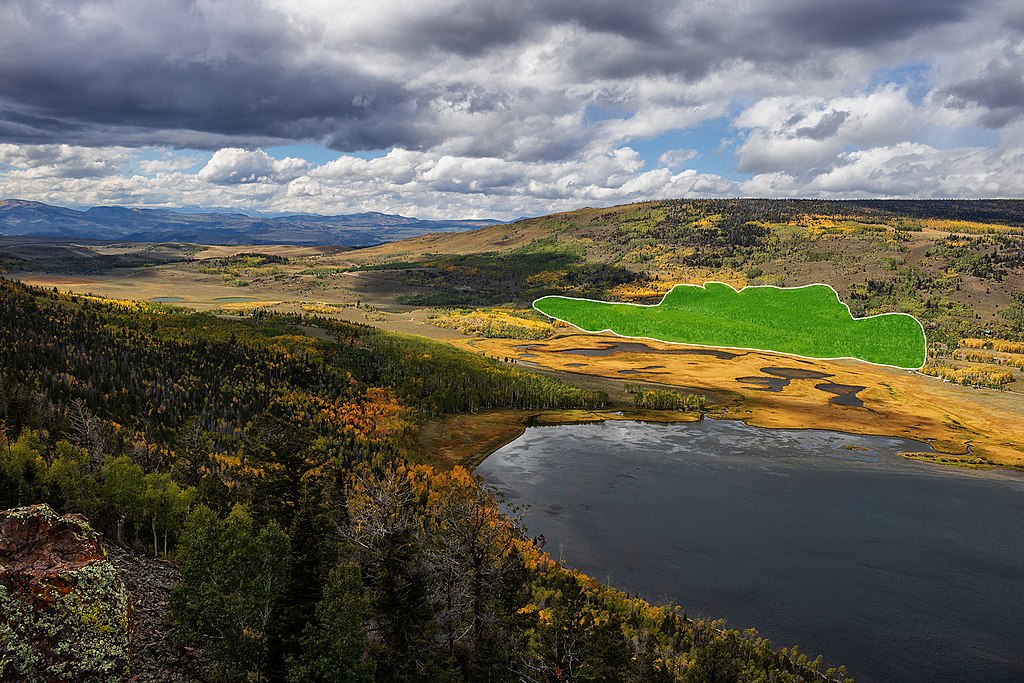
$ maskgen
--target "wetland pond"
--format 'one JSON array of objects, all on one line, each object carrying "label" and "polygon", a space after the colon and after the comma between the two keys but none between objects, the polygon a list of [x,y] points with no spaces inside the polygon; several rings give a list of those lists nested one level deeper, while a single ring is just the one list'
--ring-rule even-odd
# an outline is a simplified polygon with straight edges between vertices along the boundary
[{"label": "wetland pond", "polygon": [[705,419],[698,423],[664,424],[612,421],[596,424],[534,427],[487,458],[476,471],[512,504],[529,506],[523,517],[531,535],[544,535],[551,555],[617,587],[654,600],[679,602],[690,616],[724,618],[732,628],[754,627],[778,647],[796,645],[809,655],[823,654],[827,664],[846,664],[858,683],[1024,681],[1024,478],[1012,474],[969,472],[901,459],[898,452],[928,450],[922,442],[820,430],[763,429],[732,420]]}]

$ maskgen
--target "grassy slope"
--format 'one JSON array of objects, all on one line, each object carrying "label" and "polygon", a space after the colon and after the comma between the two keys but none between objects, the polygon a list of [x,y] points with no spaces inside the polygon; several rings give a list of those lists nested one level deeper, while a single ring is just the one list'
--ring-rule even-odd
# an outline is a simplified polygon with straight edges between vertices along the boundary
[{"label": "grassy slope", "polygon": [[918,369],[925,361],[925,338],[921,326],[912,316],[896,314],[855,320],[831,287],[824,285],[813,285],[792,289],[749,287],[738,291],[722,283],[708,283],[704,286],[676,286],[658,306],[642,306],[559,297],[543,297],[533,304],[541,312],[592,332],[608,330],[620,335],[711,346],[767,350],[818,358],[852,357],[879,364]]}]

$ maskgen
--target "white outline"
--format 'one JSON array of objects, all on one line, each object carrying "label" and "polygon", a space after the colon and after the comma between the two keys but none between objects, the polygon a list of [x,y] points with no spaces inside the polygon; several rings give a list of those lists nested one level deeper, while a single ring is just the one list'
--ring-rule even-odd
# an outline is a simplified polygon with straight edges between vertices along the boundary
[{"label": "white outline", "polygon": [[[629,302],[617,302],[559,295],[551,295],[535,299],[531,305],[535,310],[553,319],[560,321],[588,334],[600,334],[607,333],[623,339],[639,339],[661,343],[708,348],[718,348],[775,354],[813,360],[853,360],[877,366],[918,372],[928,363],[927,344],[927,335],[922,323],[916,317],[908,313],[890,312],[857,318],[852,313],[848,304],[843,301],[833,286],[826,283],[813,283],[789,287],[782,287],[774,285],[747,285],[738,290],[729,283],[718,281],[705,281],[702,285],[686,283],[677,284],[664,294],[661,301],[656,304],[641,304]],[[652,308],[661,306],[669,295],[678,287],[694,287],[706,290],[707,284],[720,284],[730,288],[734,292],[738,294],[747,289],[762,288],[770,288],[780,290],[792,290],[820,286],[828,287],[836,296],[838,303],[844,306],[853,321],[863,320],[885,316],[906,316],[917,322],[921,329],[925,344],[924,362],[920,366],[913,368],[873,362],[853,356],[837,357],[814,357],[768,349],[727,346],[718,346],[665,340],[649,337],[622,335],[608,328],[594,331],[583,328],[571,322],[546,313],[536,306],[537,302],[545,298],[556,298],[574,301],[586,301],[597,303]]]}]

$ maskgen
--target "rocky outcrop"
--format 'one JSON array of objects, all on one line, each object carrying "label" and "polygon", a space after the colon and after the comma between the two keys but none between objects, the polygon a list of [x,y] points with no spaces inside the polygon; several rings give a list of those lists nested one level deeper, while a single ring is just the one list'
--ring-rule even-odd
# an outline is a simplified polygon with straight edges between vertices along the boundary
[{"label": "rocky outcrop", "polygon": [[124,583],[104,552],[100,537],[80,515],[61,515],[45,504],[0,512],[0,679],[47,683],[59,681],[119,681],[127,674],[133,621],[132,603]]}]

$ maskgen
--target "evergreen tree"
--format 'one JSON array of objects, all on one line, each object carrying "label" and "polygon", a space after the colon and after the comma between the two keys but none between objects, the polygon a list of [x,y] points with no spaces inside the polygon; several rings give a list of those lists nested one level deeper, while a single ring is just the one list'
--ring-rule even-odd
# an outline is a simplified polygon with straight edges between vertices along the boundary
[{"label": "evergreen tree", "polygon": [[351,564],[341,564],[332,572],[324,588],[322,600],[316,605],[314,620],[305,627],[301,640],[301,654],[292,660],[288,675],[289,683],[357,683],[372,680],[373,667],[367,653],[368,642],[364,621],[368,616],[369,602],[362,583],[358,566]]},{"label": "evergreen tree", "polygon": [[47,471],[46,480],[47,498],[51,505],[64,512],[75,512],[94,517],[100,508],[100,486],[90,470],[90,455],[83,449],[75,447],[67,441],[61,440],[56,444],[54,458]]},{"label": "evergreen tree", "polygon": [[183,580],[172,596],[171,615],[181,640],[202,645],[217,664],[220,672],[227,680],[243,680],[250,675],[261,681],[265,678],[269,647],[268,632],[277,615],[278,601],[287,581],[288,538],[274,521],[257,530],[247,509],[237,505],[226,520],[220,521],[209,508],[200,505],[189,516],[180,544],[179,559]]},{"label": "evergreen tree", "polygon": [[424,680],[434,634],[431,598],[431,571],[419,540],[422,518],[420,503],[408,479],[403,472],[391,470],[378,477],[364,477],[358,481],[348,502],[348,527],[346,537],[361,568],[370,603],[370,629],[373,654],[377,663],[377,679],[383,681],[407,681]]}]

